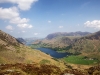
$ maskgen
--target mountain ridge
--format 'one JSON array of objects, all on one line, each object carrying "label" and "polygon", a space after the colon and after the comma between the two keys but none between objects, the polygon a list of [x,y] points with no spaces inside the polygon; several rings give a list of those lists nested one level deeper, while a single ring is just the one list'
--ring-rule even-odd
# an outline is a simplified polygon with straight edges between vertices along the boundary
[{"label": "mountain ridge", "polygon": [[57,51],[62,51],[71,53],[76,54],[80,54],[87,57],[99,59],[100,60],[99,56],[100,58],[100,31],[99,31],[91,34],[89,34],[85,36],[80,37],[72,36],[63,36],[63,37],[59,35],[59,37],[57,34],[57,37],[53,37],[51,40],[51,38],[49,39],[45,38],[45,39],[41,41],[37,40],[39,41],[33,43],[33,45],[36,44],[34,45],[39,45],[43,47],[50,48]]},{"label": "mountain ridge", "polygon": [[74,53],[80,53],[85,56],[93,58],[96,58],[100,60],[99,56],[100,58],[100,31],[99,31],[97,32],[96,32],[90,35],[82,37],[78,39],[72,44],[70,49],[67,51]]},{"label": "mountain ridge", "polygon": [[76,32],[58,32],[52,33],[47,35],[46,39],[52,39],[58,36],[85,36],[91,34],[90,32],[84,32],[78,31]]}]

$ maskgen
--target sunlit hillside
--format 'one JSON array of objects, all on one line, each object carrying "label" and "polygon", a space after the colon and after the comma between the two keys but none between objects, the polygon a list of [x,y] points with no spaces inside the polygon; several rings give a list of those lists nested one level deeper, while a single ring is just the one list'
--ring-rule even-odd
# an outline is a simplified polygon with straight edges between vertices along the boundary
[{"label": "sunlit hillside", "polygon": [[3,63],[33,63],[46,64],[59,65],[60,66],[61,65],[63,69],[65,67],[64,64],[59,62],[52,59],[54,57],[51,57],[51,56],[44,53],[38,50],[32,49],[31,48],[20,43],[13,37],[6,33],[2,31],[0,31],[0,61],[1,65]]}]

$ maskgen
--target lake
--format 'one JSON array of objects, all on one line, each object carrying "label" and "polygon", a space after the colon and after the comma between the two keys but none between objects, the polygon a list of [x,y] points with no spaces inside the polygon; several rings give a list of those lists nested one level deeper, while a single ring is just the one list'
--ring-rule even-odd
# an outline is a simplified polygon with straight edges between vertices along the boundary
[{"label": "lake", "polygon": [[68,53],[59,53],[51,49],[45,48],[36,48],[39,50],[45,53],[50,55],[55,58],[62,58],[72,54]]}]

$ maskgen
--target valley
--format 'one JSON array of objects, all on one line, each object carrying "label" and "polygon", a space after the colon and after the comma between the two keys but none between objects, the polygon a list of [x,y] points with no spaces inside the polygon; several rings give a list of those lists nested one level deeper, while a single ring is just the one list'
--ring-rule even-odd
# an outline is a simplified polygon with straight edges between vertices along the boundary
[{"label": "valley", "polygon": [[[91,33],[87,34],[83,36],[83,34],[82,36],[78,34],[73,36],[72,33],[67,35],[67,33],[65,36],[65,33],[57,33],[57,34],[55,33],[47,35],[47,37],[45,39],[41,40],[37,40],[30,45],[31,48],[39,48],[43,47],[44,48],[48,48],[53,50],[59,53],[68,53],[72,55],[67,55],[63,58],[61,59],[68,63],[77,64],[88,65],[92,65],[100,63],[100,59],[99,56],[100,58],[99,44],[100,46],[99,41],[100,43],[99,39],[100,35],[99,34],[100,32],[97,32],[92,34]],[[82,32],[80,33],[82,34]],[[83,33],[84,35],[84,32]],[[74,60],[75,59],[77,60]]]},{"label": "valley", "polygon": [[[38,40],[37,39],[26,46],[25,43],[26,41],[22,38],[17,38],[17,39],[10,35],[0,30],[0,75],[6,75],[4,74],[11,75],[48,75],[63,75],[67,74],[74,75],[93,75],[100,74],[100,69],[99,50],[99,32],[87,35],[81,36],[77,35],[79,36],[65,36],[67,35],[61,36],[61,35],[56,37],[56,36],[51,39],[52,38],[48,39],[47,38]],[[98,55],[94,55],[97,53],[98,51]]]},{"label": "valley", "polygon": [[100,0],[0,0],[0,75],[100,75]]}]

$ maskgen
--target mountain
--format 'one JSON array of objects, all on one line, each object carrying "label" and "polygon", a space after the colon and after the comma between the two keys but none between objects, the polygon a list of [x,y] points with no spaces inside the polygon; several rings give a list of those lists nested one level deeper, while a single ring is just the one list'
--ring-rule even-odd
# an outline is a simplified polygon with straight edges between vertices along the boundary
[{"label": "mountain", "polygon": [[61,64],[62,67],[65,67],[63,63],[61,63],[58,61],[54,60],[51,56],[44,53],[40,51],[35,49],[31,49],[30,47],[26,46],[18,41],[17,39],[10,35],[0,30],[0,64],[4,64],[4,63],[8,64],[21,63],[36,63],[40,64],[45,63],[43,64],[47,63],[45,64],[52,64],[50,65],[55,64],[56,65]]},{"label": "mountain", "polygon": [[100,40],[100,31],[99,31],[97,32],[96,32],[89,36],[85,37],[87,39],[91,39],[91,40],[95,39],[96,40]]},{"label": "mountain", "polygon": [[78,39],[71,45],[71,49],[69,49],[69,52],[76,53],[82,53],[80,54],[88,57],[95,58],[96,58],[100,60],[99,56],[100,58],[100,31],[97,32],[92,34],[88,36],[83,37]]},{"label": "mountain", "polygon": [[[76,42],[74,41],[81,37],[92,34],[88,32],[83,32],[79,31],[77,32],[68,32],[70,33],[64,32],[60,32],[54,33],[47,35],[47,37],[45,39],[41,40],[37,40],[32,43],[34,44],[30,46],[33,48],[34,47],[37,46],[36,47],[40,46],[48,48],[51,48],[55,50],[64,50],[73,43]],[[35,46],[34,46],[34,45],[35,45]],[[33,46],[33,47],[32,47],[32,46]]]},{"label": "mountain", "polygon": [[26,45],[30,45],[31,44],[35,41],[39,39],[40,40],[43,38],[33,37],[31,38],[25,38],[24,40],[26,41]]},{"label": "mountain", "polygon": [[79,55],[85,56],[90,58],[99,59],[100,60],[99,56],[100,58],[100,31],[99,31],[95,33],[92,33],[91,35],[91,33],[84,36],[83,37],[81,33],[81,38],[78,34],[76,35],[75,33],[75,36],[70,35],[72,36],[60,36],[62,35],[61,33],[58,37],[58,33],[57,35],[52,37],[52,40],[50,36],[49,38],[50,35],[54,35],[55,34],[51,34],[45,38],[44,40],[40,41],[39,40],[35,41],[32,45],[34,48],[34,46],[38,46],[39,44],[40,47],[44,47],[53,49],[57,51],[61,51],[68,52],[72,53],[76,55],[77,54],[81,54]]},{"label": "mountain", "polygon": [[66,32],[58,32],[47,35],[46,39],[47,38],[48,39],[52,39],[56,37],[63,36],[85,36],[90,34],[92,33],[87,32],[83,32],[79,31],[77,32],[68,32],[70,33]]},{"label": "mountain", "polygon": [[18,41],[23,44],[26,44],[26,41],[22,38],[16,38],[17,40]]}]

